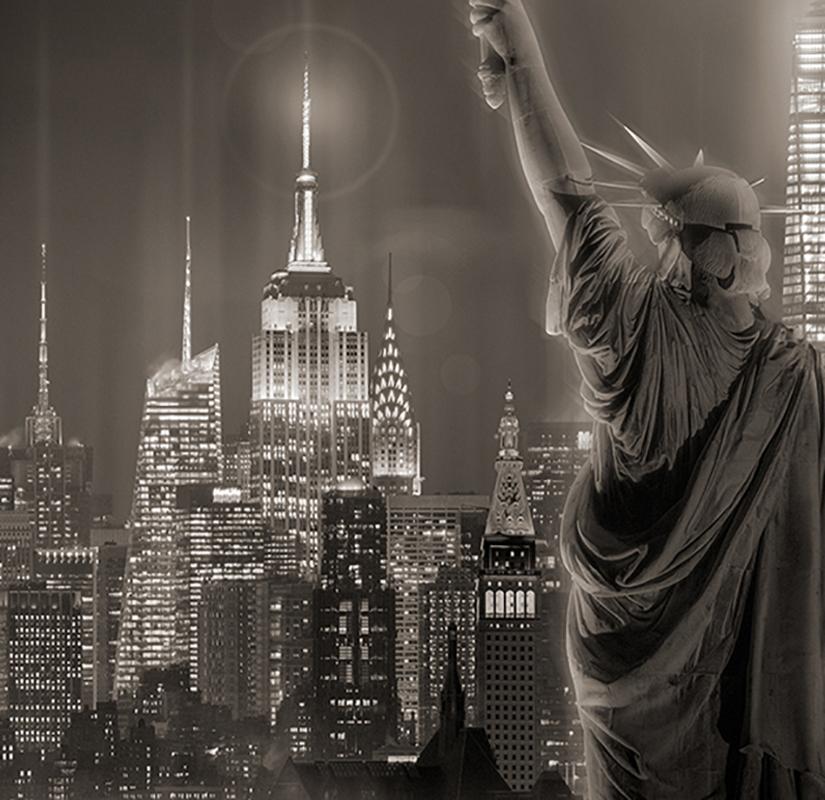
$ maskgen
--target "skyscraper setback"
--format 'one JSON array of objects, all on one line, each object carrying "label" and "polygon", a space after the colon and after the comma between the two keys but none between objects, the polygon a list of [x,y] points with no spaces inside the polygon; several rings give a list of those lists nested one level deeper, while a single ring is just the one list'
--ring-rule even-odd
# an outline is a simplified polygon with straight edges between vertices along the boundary
[{"label": "skyscraper setback", "polygon": [[367,333],[357,328],[357,307],[352,288],[345,285],[326,261],[319,225],[317,175],[310,166],[310,113],[309,68],[305,64],[302,123],[302,167],[296,179],[294,227],[286,268],[274,272],[266,285],[261,306],[261,333],[254,337],[252,348],[252,390],[250,414],[251,496],[260,500],[271,531],[267,562],[271,574],[314,576],[318,568],[319,519],[321,496],[344,478],[370,479],[369,367]]},{"label": "skyscraper setback", "polygon": [[783,288],[783,319],[786,324],[796,329],[819,348],[825,347],[825,217],[821,214],[825,203],[825,181],[823,177],[825,162],[825,45],[825,2],[813,2],[807,14],[798,23],[793,42],[792,77],[787,166],[787,203],[789,207],[801,209],[801,213],[788,217],[785,229]]},{"label": "skyscraper setback", "polygon": [[182,359],[164,365],[148,380],[141,423],[131,521],[133,537],[125,581],[124,602],[116,664],[115,691],[131,693],[136,689],[143,668],[162,667],[187,661],[189,624],[188,601],[188,567],[181,526],[177,525],[177,487],[189,484],[220,484],[222,464],[219,353],[217,344],[195,356],[191,355],[191,253],[187,217],[187,248]]}]

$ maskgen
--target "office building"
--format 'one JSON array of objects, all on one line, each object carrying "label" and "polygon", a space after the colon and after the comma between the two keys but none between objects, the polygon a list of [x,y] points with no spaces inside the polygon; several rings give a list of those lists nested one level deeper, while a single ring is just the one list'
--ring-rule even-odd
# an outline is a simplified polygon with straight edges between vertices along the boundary
[{"label": "office building", "polygon": [[398,685],[399,715],[399,738],[406,743],[425,742],[419,721],[420,667],[419,663],[420,587],[434,580],[442,567],[457,568],[463,564],[471,565],[475,560],[484,527],[489,500],[485,495],[410,495],[387,496],[387,534],[390,583],[396,594],[396,677]]},{"label": "office building", "polygon": [[83,669],[82,628],[82,600],[79,592],[67,590],[48,591],[42,584],[31,583],[7,591],[8,659],[8,698],[9,712],[18,750],[44,753],[57,751],[74,713],[82,708]]},{"label": "office building", "polygon": [[318,219],[318,179],[310,164],[310,112],[309,71],[305,67],[302,131],[302,167],[296,179],[294,228],[286,268],[273,273],[264,290],[261,308],[261,332],[252,339],[252,392],[250,413],[251,497],[259,499],[272,532],[267,566],[271,575],[317,577],[319,558],[319,521],[322,494],[346,478],[370,480],[370,435],[368,334],[357,327],[357,306],[352,288],[335,275],[325,257]]},{"label": "office building", "polygon": [[387,566],[386,506],[382,494],[376,489],[349,482],[323,496],[321,585],[315,594],[315,706],[312,718],[315,737],[313,752],[318,758],[368,757],[395,733],[396,720],[394,592],[388,588]]},{"label": "office building", "polygon": [[182,359],[166,363],[148,380],[140,428],[137,462],[131,519],[132,541],[126,573],[123,608],[116,663],[115,694],[135,692],[142,670],[188,662],[189,653],[188,560],[178,521],[177,488],[189,484],[220,484],[222,479],[222,440],[219,353],[217,344],[193,357],[191,337],[191,249],[189,245],[189,221],[187,217],[187,246]]}]

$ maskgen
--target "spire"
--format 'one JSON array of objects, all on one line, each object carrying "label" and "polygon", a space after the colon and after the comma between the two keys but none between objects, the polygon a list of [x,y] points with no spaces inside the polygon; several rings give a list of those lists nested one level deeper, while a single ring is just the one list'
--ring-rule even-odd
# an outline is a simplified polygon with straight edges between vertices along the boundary
[{"label": "spire", "polygon": [[391,316],[392,302],[392,254],[390,251],[388,254],[388,294],[387,299],[388,313],[388,317]]},{"label": "spire", "polygon": [[329,267],[325,260],[318,218],[317,201],[318,190],[317,175],[310,167],[311,115],[310,72],[308,56],[305,52],[303,79],[302,112],[302,166],[296,180],[295,199],[295,219],[288,259],[288,271],[329,271]]},{"label": "spire", "polygon": [[37,409],[42,412],[49,409],[48,351],[47,336],[47,248],[45,243],[41,243],[41,263],[39,341],[38,352],[38,394]]},{"label": "spire", "polygon": [[461,684],[458,665],[457,642],[457,629],[455,623],[450,623],[448,630],[448,656],[445,674],[445,681],[441,693],[441,717],[438,735],[439,739],[439,755],[445,757],[457,740],[461,731],[465,726],[465,694]]},{"label": "spire", "polygon": [[407,375],[401,360],[393,314],[392,297],[392,255],[388,254],[388,289],[386,318],[383,339],[373,370],[371,387],[373,426],[373,476],[381,487],[390,487],[394,494],[404,488],[405,493],[420,494],[421,488],[420,463],[420,431],[414,415],[412,397]]},{"label": "spire", "polygon": [[310,78],[308,54],[305,50],[304,57],[303,90],[302,111],[302,170],[306,171],[310,170],[310,141],[311,127],[310,125],[311,117]]},{"label": "spire", "polygon": [[486,526],[485,535],[501,534],[519,536],[536,536],[527,499],[522,472],[523,465],[518,446],[519,424],[515,411],[514,396],[509,380],[504,399],[504,408],[498,430],[499,449],[495,465],[497,475]]},{"label": "spire", "polygon": [[47,249],[45,243],[41,243],[40,309],[39,314],[38,369],[38,397],[30,416],[26,418],[26,439],[29,446],[40,443],[62,443],[62,421],[50,404],[48,368],[47,315]]},{"label": "spire", "polygon": [[191,269],[192,261],[190,231],[190,216],[186,215],[186,251],[185,276],[182,341],[182,351],[181,362],[185,366],[190,363],[192,356],[191,323]]}]

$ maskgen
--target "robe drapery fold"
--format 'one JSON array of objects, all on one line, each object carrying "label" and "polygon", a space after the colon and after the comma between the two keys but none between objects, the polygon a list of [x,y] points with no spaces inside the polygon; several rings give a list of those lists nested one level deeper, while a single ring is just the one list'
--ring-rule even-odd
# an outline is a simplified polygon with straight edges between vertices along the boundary
[{"label": "robe drapery fold", "polygon": [[816,352],[779,325],[759,319],[746,331],[728,331],[711,311],[683,298],[634,259],[614,211],[594,197],[572,212],[554,270],[561,331],[571,346],[581,373],[583,402],[595,421],[592,457],[569,493],[562,526],[562,558],[574,581],[568,613],[568,654],[585,735],[590,799],[825,798],[825,605],[823,601],[823,486],[825,463],[822,374]]}]

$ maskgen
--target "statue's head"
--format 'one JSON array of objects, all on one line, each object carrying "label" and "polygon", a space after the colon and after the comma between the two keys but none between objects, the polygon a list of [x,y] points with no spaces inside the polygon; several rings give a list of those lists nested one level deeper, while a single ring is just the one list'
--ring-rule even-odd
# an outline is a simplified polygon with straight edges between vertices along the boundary
[{"label": "statue's head", "polygon": [[797,214],[800,209],[777,207],[761,207],[753,187],[761,181],[752,184],[729,170],[705,165],[701,149],[692,167],[680,169],[674,167],[646,141],[624,124],[618,122],[643,153],[657,166],[653,169],[647,169],[604,149],[583,143],[586,148],[633,176],[635,180],[629,183],[593,181],[593,185],[615,190],[639,192],[643,195],[641,201],[625,200],[613,202],[616,207],[642,208],[642,224],[659,251],[660,275],[674,286],[689,291],[696,297],[696,282],[709,289],[747,296],[755,304],[770,294],[766,276],[770,263],[770,247],[761,232],[762,214]]},{"label": "statue's head", "polygon": [[725,292],[748,295],[754,303],[770,295],[766,274],[770,264],[770,248],[761,233],[761,211],[758,199],[751,185],[733,172],[720,168],[697,165],[686,169],[672,170],[661,168],[648,172],[641,181],[642,190],[656,203],[642,208],[642,223],[659,252],[663,270],[668,271],[675,269],[677,260],[686,257],[693,266],[694,278],[713,281]]}]

